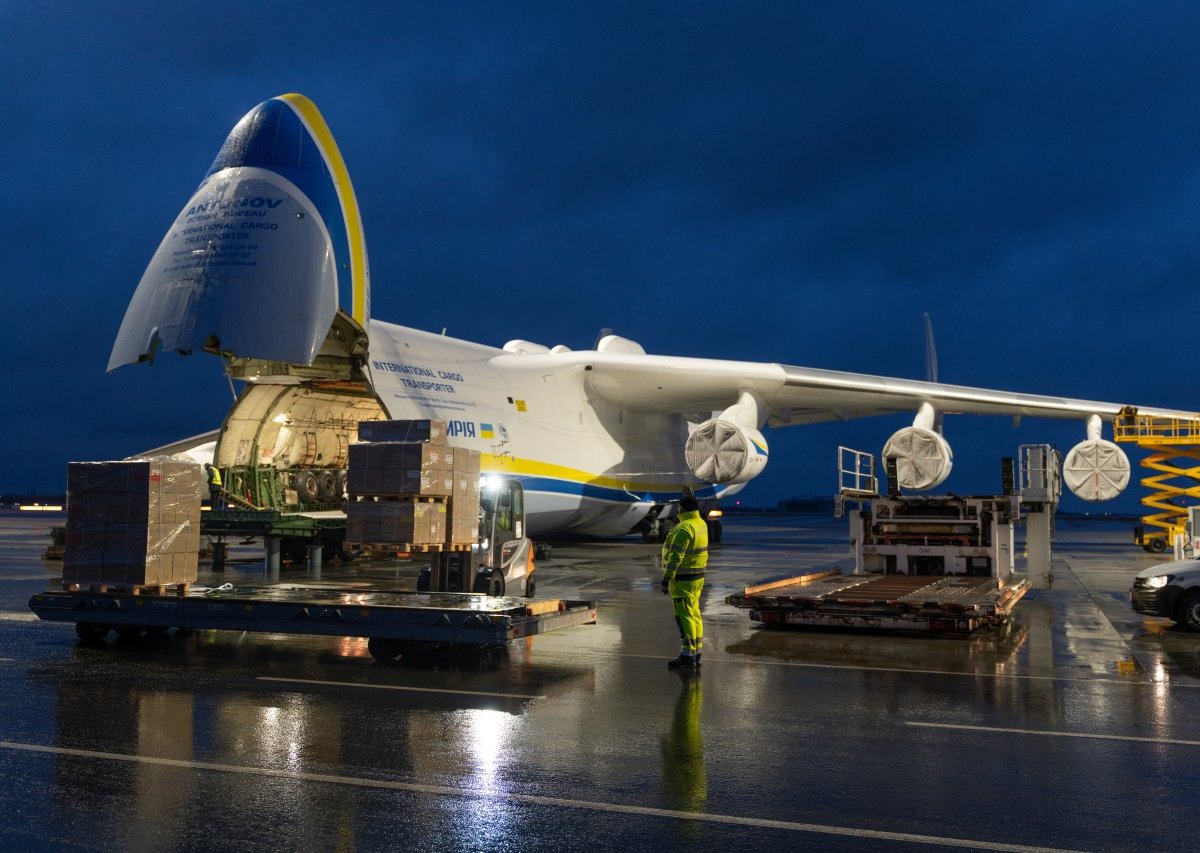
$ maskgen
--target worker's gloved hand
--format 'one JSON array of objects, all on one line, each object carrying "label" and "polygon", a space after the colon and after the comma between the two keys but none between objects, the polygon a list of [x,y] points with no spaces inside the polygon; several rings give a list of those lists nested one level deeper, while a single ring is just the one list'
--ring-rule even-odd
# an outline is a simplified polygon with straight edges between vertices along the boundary
[{"label": "worker's gloved hand", "polygon": [[669,594],[669,579],[664,578],[661,583],[661,590],[664,595]]}]

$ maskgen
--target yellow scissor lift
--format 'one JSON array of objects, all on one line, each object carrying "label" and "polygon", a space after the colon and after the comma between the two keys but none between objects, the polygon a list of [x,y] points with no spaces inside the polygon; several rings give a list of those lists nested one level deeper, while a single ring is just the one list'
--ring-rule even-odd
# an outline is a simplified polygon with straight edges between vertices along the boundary
[{"label": "yellow scissor lift", "polygon": [[1150,452],[1139,464],[1154,474],[1141,478],[1141,485],[1151,491],[1141,501],[1147,512],[1142,518],[1143,525],[1135,529],[1135,543],[1152,552],[1162,552],[1172,547],[1177,535],[1187,535],[1187,506],[1200,504],[1200,414],[1195,418],[1166,418],[1139,414],[1135,408],[1127,407],[1114,418],[1114,437],[1117,442],[1133,443]]}]

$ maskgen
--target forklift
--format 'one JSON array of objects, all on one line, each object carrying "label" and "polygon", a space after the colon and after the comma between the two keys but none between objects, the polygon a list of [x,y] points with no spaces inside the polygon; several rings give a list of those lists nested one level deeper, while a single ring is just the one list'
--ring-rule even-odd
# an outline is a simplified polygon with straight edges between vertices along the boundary
[{"label": "forklift", "polygon": [[473,592],[499,597],[508,595],[532,598],[535,594],[535,582],[532,576],[535,567],[534,546],[527,536],[523,487],[518,480],[486,476],[481,486],[479,538],[468,550],[431,553],[431,565],[423,570],[417,580],[417,592]]}]

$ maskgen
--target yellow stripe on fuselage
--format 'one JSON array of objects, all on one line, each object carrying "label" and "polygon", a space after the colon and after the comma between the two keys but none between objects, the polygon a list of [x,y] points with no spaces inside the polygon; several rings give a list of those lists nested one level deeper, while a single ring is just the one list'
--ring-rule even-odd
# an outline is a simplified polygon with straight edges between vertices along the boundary
[{"label": "yellow stripe on fuselage", "polygon": [[565,480],[577,483],[637,492],[678,490],[683,484],[679,481],[668,483],[651,483],[628,479],[619,479],[595,474],[579,469],[527,459],[514,459],[508,456],[499,456],[483,453],[481,457],[481,465],[488,473],[494,473],[533,476]]},{"label": "yellow stripe on fuselage", "polygon": [[364,330],[366,325],[366,279],[365,244],[356,197],[344,162],[332,134],[315,104],[306,97],[295,92],[278,96],[280,100],[287,102],[300,116],[321,147],[322,153],[335,179],[343,215],[346,223],[350,254],[352,291],[352,317]]}]

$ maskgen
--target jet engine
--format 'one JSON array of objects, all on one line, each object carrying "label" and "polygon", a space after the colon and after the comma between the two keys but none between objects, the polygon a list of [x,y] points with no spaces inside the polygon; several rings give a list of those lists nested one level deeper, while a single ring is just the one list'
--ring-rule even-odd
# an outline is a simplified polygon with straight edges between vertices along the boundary
[{"label": "jet engine", "polygon": [[699,480],[714,484],[738,484],[748,482],[762,472],[767,463],[768,453],[766,441],[758,430],[719,417],[701,423],[691,434],[685,445],[685,460],[691,471]]},{"label": "jet engine", "polygon": [[1074,446],[1068,453],[1063,463],[1063,478],[1070,491],[1085,501],[1096,502],[1109,500],[1119,495],[1130,482],[1131,467],[1128,457],[1119,446],[1101,437],[1101,418],[1093,415],[1088,420],[1088,438]]}]

